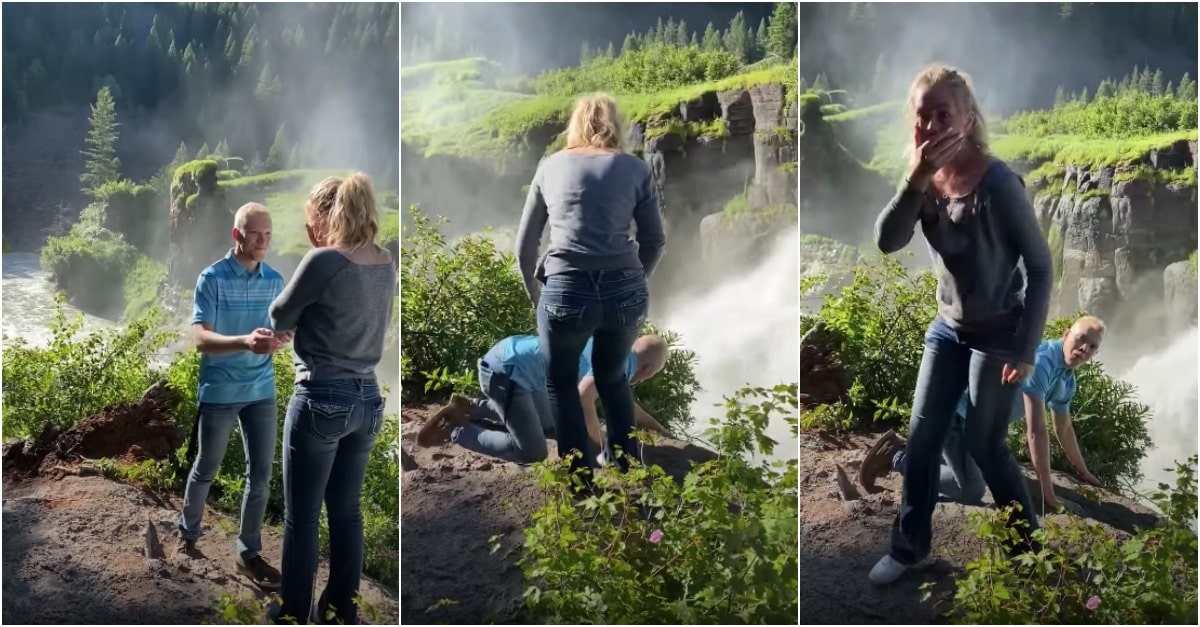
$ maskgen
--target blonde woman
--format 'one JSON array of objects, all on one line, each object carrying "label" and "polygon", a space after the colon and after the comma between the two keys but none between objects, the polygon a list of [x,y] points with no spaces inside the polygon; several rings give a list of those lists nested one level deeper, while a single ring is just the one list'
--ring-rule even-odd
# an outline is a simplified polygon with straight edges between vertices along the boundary
[{"label": "blonde woman", "polygon": [[382,356],[386,329],[391,319],[397,278],[396,266],[389,252],[375,245],[379,219],[371,183],[361,172],[345,179],[328,178],[314,186],[305,205],[307,234],[314,248],[304,257],[288,285],[271,306],[270,312],[276,331],[295,331],[296,385],[288,406],[284,429],[283,472],[285,515],[280,613],[302,623],[308,620],[318,555],[318,521],[322,504],[326,505],[330,540],[330,579],[316,607],[321,621],[330,608],[344,624],[356,624],[357,611],[352,599],[357,595],[363,563],[363,536],[360,497],[368,460],[383,419],[384,403],[374,371]]},{"label": "blonde woman", "polygon": [[[901,507],[892,527],[890,550],[868,575],[875,584],[891,583],[930,553],[932,538],[932,517],[937,500],[940,454],[961,396],[967,393],[963,436],[967,451],[978,466],[996,504],[1019,504],[1022,542],[1011,551],[1024,551],[1034,546],[1030,534],[1038,525],[1024,480],[1006,445],[1008,417],[1024,380],[1032,373],[1048,310],[1051,287],[1051,255],[1019,176],[988,152],[986,128],[968,76],[940,63],[919,72],[909,91],[909,111],[914,122],[911,165],[906,182],[877,219],[875,234],[878,247],[887,255],[908,245],[919,223],[939,273],[937,296],[939,312],[926,332],[924,352],[914,395]],[[1019,262],[1024,265],[1028,282],[1019,269]]]},{"label": "blonde woman", "polygon": [[[607,420],[606,459],[613,459],[616,448],[629,458],[639,454],[629,434],[635,426],[635,409],[625,363],[648,313],[649,297],[647,281],[661,257],[665,241],[662,219],[650,169],[644,162],[623,150],[624,136],[615,102],[605,94],[581,98],[576,104],[569,120],[566,148],[543,160],[534,176],[518,230],[517,255],[526,290],[537,311],[539,345],[547,363],[547,389],[560,456],[577,450],[583,456],[572,461],[574,468],[584,470],[585,482],[596,459],[590,445],[578,386],[580,356],[589,340],[593,341],[592,360],[595,386]],[[549,225],[549,243],[543,257],[537,258],[542,235]],[[629,235],[631,222],[636,224],[636,242]],[[619,468],[627,468],[626,459],[615,458]]]}]

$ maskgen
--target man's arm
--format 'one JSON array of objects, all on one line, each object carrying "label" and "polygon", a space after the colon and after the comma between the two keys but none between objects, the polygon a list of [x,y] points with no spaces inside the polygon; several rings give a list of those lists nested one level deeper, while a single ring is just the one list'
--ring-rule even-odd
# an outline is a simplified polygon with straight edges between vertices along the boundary
[{"label": "man's arm", "polygon": [[211,355],[225,355],[247,350],[261,354],[271,351],[273,347],[272,336],[267,330],[259,329],[248,335],[229,336],[216,333],[211,324],[203,322],[192,324],[192,336],[193,342],[198,352]]},{"label": "man's arm", "polygon": [[661,434],[667,437],[674,437],[674,435],[658,422],[635,401],[634,405],[637,427]]},{"label": "man's arm", "polygon": [[596,405],[598,395],[593,377],[589,374],[581,380],[578,389],[582,404],[586,427],[591,441],[599,449],[603,443]]},{"label": "man's arm", "polygon": [[1054,414],[1055,434],[1067,457],[1082,479],[1086,482],[1099,487],[1101,485],[1099,480],[1089,472],[1080,450],[1069,413],[1055,410]]},{"label": "man's arm", "polygon": [[1025,412],[1028,444],[1031,458],[1035,472],[1040,484],[1044,501],[1047,507],[1057,509],[1059,504],[1053,490],[1053,481],[1050,471],[1049,437],[1045,419],[1044,399],[1028,393],[1024,393]]}]

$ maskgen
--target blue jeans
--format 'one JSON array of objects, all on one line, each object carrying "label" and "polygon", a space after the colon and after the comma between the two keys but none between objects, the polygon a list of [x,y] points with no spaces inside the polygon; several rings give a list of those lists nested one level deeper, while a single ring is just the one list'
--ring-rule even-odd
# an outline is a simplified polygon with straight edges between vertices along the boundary
[{"label": "blue jeans", "polygon": [[1016,401],[1019,384],[1004,384],[1001,380],[1003,366],[1011,360],[1016,323],[990,333],[955,331],[939,315],[929,327],[914,397],[900,511],[893,522],[890,555],[903,564],[914,564],[925,558],[931,550],[932,533],[931,520],[938,500],[940,459],[944,441],[964,390],[969,391],[969,403],[964,432],[967,449],[979,468],[995,502],[1001,506],[1020,503],[1021,509],[1010,522],[1021,519],[1029,524],[1021,531],[1023,546],[1032,546],[1030,534],[1038,524],[1023,476],[1007,447],[1006,436],[1012,403]]},{"label": "blue jeans", "polygon": [[[543,460],[547,458],[546,433],[554,430],[548,397],[545,391],[528,390],[512,380],[510,374],[497,366],[500,362],[499,356],[490,353],[478,362],[479,383],[485,397],[473,402],[469,423],[453,431],[452,441],[463,447],[483,454],[518,463],[531,463]],[[485,423],[502,424],[506,431],[498,431],[480,427]]]},{"label": "blue jeans", "polygon": [[[985,491],[985,484],[981,471],[970,455],[965,438],[965,431],[962,417],[956,415],[948,428],[942,450],[942,462],[939,468],[939,492],[941,496],[950,501],[970,505],[980,505]],[[893,469],[902,474],[906,472],[908,454],[906,450],[900,450],[893,460]]]},{"label": "blue jeans", "polygon": [[281,574],[282,615],[292,617],[302,623],[309,618],[318,559],[318,522],[323,502],[327,511],[330,547],[330,576],[318,606],[322,620],[325,607],[332,605],[338,618],[348,625],[357,619],[357,609],[352,601],[358,591],[363,565],[363,528],[360,501],[368,460],[383,420],[384,402],[375,379],[341,379],[297,383],[287,409],[284,428],[283,483],[285,502],[285,524]]},{"label": "blue jeans", "polygon": [[607,425],[606,456],[623,470],[628,467],[626,460],[614,457],[615,449],[620,449],[626,457],[636,458],[638,451],[630,434],[635,427],[634,401],[626,372],[627,359],[648,313],[649,295],[644,273],[640,268],[594,271],[571,271],[546,277],[537,309],[538,335],[547,364],[547,392],[555,423],[559,454],[564,457],[572,451],[582,452],[582,459],[572,460],[572,471],[582,470],[586,479],[595,463],[595,451],[591,450],[578,388],[580,356],[588,339],[594,338],[592,353],[593,375]]},{"label": "blue jeans", "polygon": [[198,451],[185,487],[184,504],[179,523],[179,530],[183,538],[194,541],[200,537],[202,516],[211,485],[222,463],[234,425],[240,420],[242,438],[246,461],[246,482],[241,510],[237,550],[242,559],[248,560],[258,555],[261,549],[261,529],[269,495],[269,489],[276,442],[277,418],[276,398],[271,397],[248,403],[226,404],[202,403],[199,408],[197,437]]}]

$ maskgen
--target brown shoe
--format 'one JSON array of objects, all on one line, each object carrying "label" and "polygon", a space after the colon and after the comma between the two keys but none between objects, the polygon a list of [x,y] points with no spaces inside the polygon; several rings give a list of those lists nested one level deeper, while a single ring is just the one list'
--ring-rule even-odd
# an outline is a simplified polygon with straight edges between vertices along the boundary
[{"label": "brown shoe", "polygon": [[892,469],[893,460],[897,452],[903,449],[906,444],[906,440],[898,435],[894,430],[889,430],[881,436],[868,451],[859,469],[858,480],[868,491],[873,491],[875,480],[887,475]]},{"label": "brown shoe", "polygon": [[469,421],[471,408],[470,400],[458,394],[454,394],[447,405],[434,414],[425,424],[417,434],[416,442],[419,446],[426,447],[440,446],[449,442],[454,429],[465,425]]},{"label": "brown shoe", "polygon": [[244,575],[261,588],[272,589],[278,589],[281,581],[281,573],[269,564],[259,554],[246,561],[239,556],[236,563],[238,572]]}]

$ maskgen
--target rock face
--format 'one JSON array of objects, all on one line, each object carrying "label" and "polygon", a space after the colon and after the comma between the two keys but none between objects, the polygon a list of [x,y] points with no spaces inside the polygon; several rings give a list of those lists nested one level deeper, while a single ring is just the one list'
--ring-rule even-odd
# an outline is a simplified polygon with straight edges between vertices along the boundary
[{"label": "rock face", "polygon": [[1186,259],[1197,247],[1196,185],[1177,175],[1183,168],[1194,167],[1193,142],[1180,142],[1170,148],[1150,152],[1142,161],[1128,166],[1093,169],[1067,166],[1060,176],[1029,186],[1039,220],[1048,237],[1058,274],[1055,290],[1055,315],[1069,315],[1081,309],[1103,317],[1120,317],[1135,308],[1144,311],[1148,304],[1161,302],[1164,295],[1164,269],[1171,263]]},{"label": "rock face", "polygon": [[1195,267],[1187,260],[1169,264],[1163,272],[1163,281],[1167,328],[1169,333],[1176,333],[1197,324],[1197,275]]},{"label": "rock face", "polygon": [[850,383],[849,373],[836,354],[837,336],[820,321],[800,339],[800,387],[799,402],[801,410],[810,410],[819,406],[847,400]]}]

